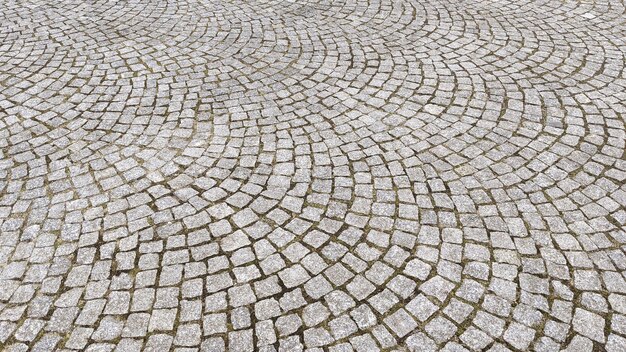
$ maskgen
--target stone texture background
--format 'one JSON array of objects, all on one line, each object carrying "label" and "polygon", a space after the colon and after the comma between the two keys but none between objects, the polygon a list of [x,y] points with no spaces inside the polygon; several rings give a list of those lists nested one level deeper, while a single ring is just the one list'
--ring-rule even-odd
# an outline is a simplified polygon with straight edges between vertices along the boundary
[{"label": "stone texture background", "polygon": [[626,347],[626,163],[625,159],[626,73],[626,10],[623,1],[524,0],[220,1],[215,0],[25,1],[5,0],[0,5],[0,350],[167,351],[408,351],[447,350],[624,351]]}]

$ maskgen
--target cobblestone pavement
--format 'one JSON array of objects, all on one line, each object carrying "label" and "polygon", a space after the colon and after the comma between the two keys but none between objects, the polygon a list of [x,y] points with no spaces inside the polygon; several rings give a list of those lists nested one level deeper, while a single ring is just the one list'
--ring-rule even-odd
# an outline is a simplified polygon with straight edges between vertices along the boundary
[{"label": "cobblestone pavement", "polygon": [[523,0],[376,0],[368,1],[189,0],[5,0],[0,6],[0,350],[176,351],[395,351],[626,350],[626,70],[626,10],[623,1]]}]

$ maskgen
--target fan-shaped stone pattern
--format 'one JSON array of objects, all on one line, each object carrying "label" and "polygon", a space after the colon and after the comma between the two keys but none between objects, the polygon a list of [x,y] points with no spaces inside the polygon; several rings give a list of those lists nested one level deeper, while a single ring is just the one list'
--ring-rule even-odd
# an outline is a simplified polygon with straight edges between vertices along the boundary
[{"label": "fan-shaped stone pattern", "polygon": [[220,351],[532,350],[621,351],[626,344],[626,103],[626,9],[621,1],[278,1],[36,1],[6,1],[0,8],[0,349],[9,351],[84,350],[92,351],[187,350]]}]

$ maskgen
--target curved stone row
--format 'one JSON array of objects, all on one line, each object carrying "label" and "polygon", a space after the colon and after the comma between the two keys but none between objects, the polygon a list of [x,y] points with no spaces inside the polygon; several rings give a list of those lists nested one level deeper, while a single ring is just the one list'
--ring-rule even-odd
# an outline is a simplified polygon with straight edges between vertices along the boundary
[{"label": "curved stone row", "polygon": [[626,343],[626,169],[624,4],[616,1],[276,1],[10,1],[0,9],[0,299],[0,347],[6,351],[47,350],[359,351],[452,350],[621,351]]}]

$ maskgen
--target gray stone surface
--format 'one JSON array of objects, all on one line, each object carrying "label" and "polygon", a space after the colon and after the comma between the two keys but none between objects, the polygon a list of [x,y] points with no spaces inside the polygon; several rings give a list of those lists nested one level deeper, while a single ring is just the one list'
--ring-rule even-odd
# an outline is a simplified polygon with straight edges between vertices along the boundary
[{"label": "gray stone surface", "polygon": [[270,0],[248,1],[128,0],[124,1],[12,0],[0,4],[0,351],[289,351],[623,351],[626,343],[626,29],[624,0],[466,1],[440,0]]}]

